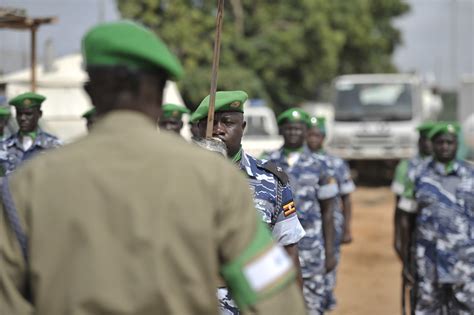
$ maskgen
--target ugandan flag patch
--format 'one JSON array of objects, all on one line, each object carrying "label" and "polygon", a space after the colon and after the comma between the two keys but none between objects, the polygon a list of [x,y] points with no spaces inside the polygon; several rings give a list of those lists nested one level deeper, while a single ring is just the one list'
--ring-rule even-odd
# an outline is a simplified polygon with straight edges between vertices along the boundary
[{"label": "ugandan flag patch", "polygon": [[292,201],[283,206],[283,209],[285,217],[290,215],[296,212],[296,210],[295,206],[294,201]]}]

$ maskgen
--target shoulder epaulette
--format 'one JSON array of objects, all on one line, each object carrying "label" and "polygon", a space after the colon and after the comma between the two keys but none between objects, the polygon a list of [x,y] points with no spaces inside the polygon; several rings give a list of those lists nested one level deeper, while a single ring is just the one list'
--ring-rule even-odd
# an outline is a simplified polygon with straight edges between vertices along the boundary
[{"label": "shoulder epaulette", "polygon": [[272,162],[266,162],[259,165],[262,168],[276,176],[281,183],[284,186],[288,184],[289,180],[287,175],[283,170],[283,169]]}]

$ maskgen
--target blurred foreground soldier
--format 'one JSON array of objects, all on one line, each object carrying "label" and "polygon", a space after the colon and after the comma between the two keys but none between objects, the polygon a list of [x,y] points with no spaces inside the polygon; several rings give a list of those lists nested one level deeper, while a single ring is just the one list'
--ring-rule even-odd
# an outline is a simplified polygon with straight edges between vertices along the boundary
[{"label": "blurred foreground soldier", "polygon": [[0,306],[3,314],[61,315],[66,314],[180,314],[217,314],[215,290],[221,273],[242,310],[252,309],[261,314],[293,314],[293,309],[304,308],[294,277],[295,271],[285,251],[274,244],[266,227],[257,220],[247,185],[242,175],[223,159],[179,141],[174,136],[156,133],[157,121],[161,111],[162,95],[166,80],[182,78],[182,68],[177,60],[151,31],[131,22],[116,22],[97,26],[87,33],[83,41],[85,64],[90,80],[87,90],[100,118],[87,137],[48,155],[35,159],[13,174],[3,185],[4,210],[0,212]]},{"label": "blurred foreground soldier", "polygon": [[[318,117],[312,117],[310,127],[307,132],[306,141],[308,148],[319,156],[325,157],[328,164],[337,183],[339,192],[338,196],[333,204],[334,208],[333,213],[335,232],[335,255],[338,264],[340,259],[340,245],[344,243],[351,243],[352,237],[350,225],[352,212],[352,207],[350,194],[356,189],[351,177],[350,170],[346,162],[335,156],[328,154],[323,148],[326,132],[325,118],[320,116]],[[337,267],[326,275],[327,296],[326,307],[327,310],[333,310],[336,306],[336,300],[334,293],[336,282],[336,277]]]},{"label": "blurred foreground soldier", "polygon": [[456,159],[458,125],[454,123],[437,123],[430,131],[428,135],[432,142],[433,150],[433,160],[429,161],[422,167],[409,175],[413,183],[413,189],[407,188],[400,200],[400,209],[408,213],[416,213],[416,220],[413,233],[409,232],[410,227],[401,226],[401,232],[408,236],[408,243],[402,242],[402,248],[408,246],[413,236],[414,252],[414,270],[407,267],[411,279],[414,279],[414,304],[415,314],[474,314],[474,236],[473,232],[474,222],[474,167],[466,162]]},{"label": "blurred foreground soldier", "polygon": [[159,120],[159,125],[160,129],[174,132],[179,135],[183,126],[182,115],[185,114],[189,114],[189,110],[183,106],[178,105],[174,104],[164,104],[162,107],[162,114]]},{"label": "blurred foreground soldier", "polygon": [[[396,169],[394,178],[391,187],[392,191],[395,193],[396,197],[394,221],[394,247],[398,255],[401,260],[408,259],[408,253],[401,253],[401,243],[400,224],[407,224],[404,220],[402,223],[400,214],[402,210],[399,209],[398,204],[408,182],[408,174],[419,167],[431,157],[432,151],[431,141],[428,136],[429,132],[434,125],[434,122],[426,122],[416,127],[419,133],[418,148],[418,154],[414,157],[408,160],[403,160],[399,162]],[[403,219],[407,219],[405,215]]]},{"label": "blurred foreground soldier", "polygon": [[19,128],[18,133],[11,136],[5,141],[5,145],[7,152],[7,160],[2,160],[2,164],[7,174],[13,171],[25,161],[30,159],[38,154],[57,147],[61,146],[61,142],[54,136],[41,130],[39,126],[39,120],[42,115],[41,106],[46,98],[43,96],[32,92],[28,92],[17,96],[8,102],[16,108],[16,118]]},{"label": "blurred foreground soldier", "polygon": [[306,234],[298,245],[303,281],[303,291],[307,309],[310,315],[323,313],[326,309],[326,289],[325,280],[326,274],[335,268],[336,262],[334,249],[335,236],[333,216],[333,202],[338,193],[337,185],[326,162],[322,159],[317,157],[305,147],[306,133],[310,121],[307,113],[297,108],[291,108],[280,115],[277,120],[284,139],[284,145],[280,150],[270,153],[268,159],[282,168],[289,176],[298,216]]},{"label": "blurred foreground soldier", "polygon": [[89,131],[90,131],[91,127],[94,125],[97,120],[97,113],[95,107],[91,108],[93,109],[90,109],[83,114],[82,117],[82,118],[86,119],[86,126]]},{"label": "blurred foreground soldier", "polygon": [[[292,194],[286,174],[273,163],[265,163],[249,155],[243,151],[241,143],[246,124],[243,115],[243,105],[249,96],[244,91],[221,91],[216,93],[214,125],[213,136],[222,140],[226,145],[228,158],[242,170],[247,177],[253,195],[254,205],[263,222],[269,227],[275,240],[284,247],[293,259],[294,264],[299,268],[297,244],[305,233],[297,217]],[[201,103],[191,117],[191,121],[196,123],[199,128],[199,136],[204,137],[206,132],[209,103],[209,95]],[[218,293],[221,314],[230,315],[239,314],[239,310],[233,301],[231,296],[226,288],[219,288]]]}]

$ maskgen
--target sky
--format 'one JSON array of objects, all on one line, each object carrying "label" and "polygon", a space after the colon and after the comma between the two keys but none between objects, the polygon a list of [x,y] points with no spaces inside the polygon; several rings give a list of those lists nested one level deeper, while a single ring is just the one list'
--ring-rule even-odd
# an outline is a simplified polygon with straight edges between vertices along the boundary
[{"label": "sky", "polygon": [[404,43],[397,50],[394,55],[394,61],[400,71],[416,70],[422,74],[430,77],[434,77],[440,86],[446,88],[456,88],[461,77],[465,74],[474,74],[474,0],[409,0],[412,8],[410,13],[397,20],[396,24],[403,33]]},{"label": "sky", "polygon": [[[445,89],[455,89],[462,75],[468,73],[474,73],[474,0],[408,0],[412,7],[412,11],[395,22],[403,33],[404,43],[396,50],[393,60],[400,71],[416,71],[425,76],[435,80],[438,85]],[[119,17],[114,0],[0,0],[0,6],[26,8],[29,16],[58,16],[58,23],[41,27],[38,33],[38,61],[42,62],[46,39],[52,39],[56,57],[80,51],[80,40],[85,32],[92,26],[102,20],[106,21],[117,20]],[[30,36],[28,31],[0,30],[0,71],[5,73],[27,67],[29,63],[29,52]]]}]

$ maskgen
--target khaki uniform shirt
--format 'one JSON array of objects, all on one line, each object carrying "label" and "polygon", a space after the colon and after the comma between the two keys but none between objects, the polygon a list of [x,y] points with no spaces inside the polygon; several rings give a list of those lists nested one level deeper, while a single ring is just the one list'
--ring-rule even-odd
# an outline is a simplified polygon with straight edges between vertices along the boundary
[{"label": "khaki uniform shirt", "polygon": [[[73,315],[90,314],[179,314],[217,314],[217,303],[215,294],[220,266],[236,258],[254,237],[257,218],[246,180],[235,167],[222,158],[186,143],[175,136],[157,133],[156,128],[144,115],[130,111],[117,111],[104,116],[93,128],[90,135],[72,144],[45,154],[26,163],[10,177],[10,187],[24,229],[28,237],[30,262],[28,275],[18,242],[3,211],[0,211],[0,314]],[[258,304],[255,308],[260,314],[301,314],[305,310],[297,286],[293,284],[272,297]],[[31,282],[34,305],[26,301],[21,295],[25,281]]]}]

